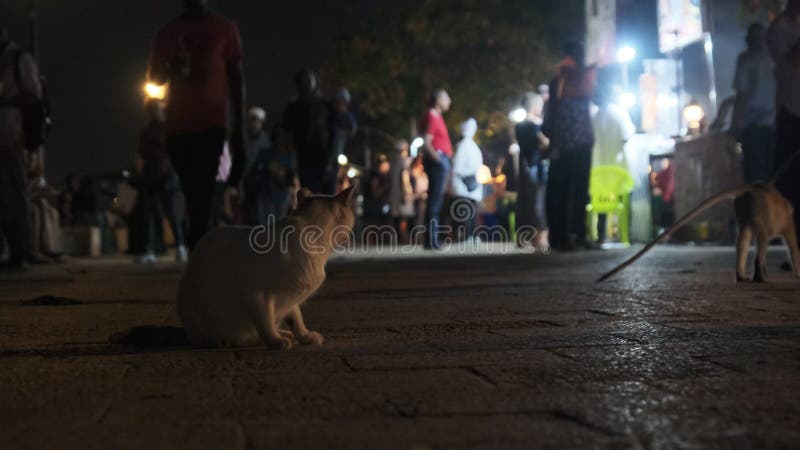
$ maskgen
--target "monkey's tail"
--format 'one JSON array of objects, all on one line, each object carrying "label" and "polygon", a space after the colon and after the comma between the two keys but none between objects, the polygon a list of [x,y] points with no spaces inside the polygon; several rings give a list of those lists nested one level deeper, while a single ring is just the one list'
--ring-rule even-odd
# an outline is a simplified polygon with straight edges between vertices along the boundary
[{"label": "monkey's tail", "polygon": [[800,155],[800,150],[793,153],[782,165],[775,173],[770,180],[766,181],[766,185],[770,187],[775,187],[777,182],[792,166],[794,162]]},{"label": "monkey's tail", "polygon": [[633,256],[598,279],[597,282],[603,282],[631,265],[656,245],[664,240],[676,231],[691,221],[706,210],[725,200],[733,199],[753,189],[753,184],[747,184],[719,193],[703,202],[687,214],[680,219],[669,228],[648,244],[641,250]]}]

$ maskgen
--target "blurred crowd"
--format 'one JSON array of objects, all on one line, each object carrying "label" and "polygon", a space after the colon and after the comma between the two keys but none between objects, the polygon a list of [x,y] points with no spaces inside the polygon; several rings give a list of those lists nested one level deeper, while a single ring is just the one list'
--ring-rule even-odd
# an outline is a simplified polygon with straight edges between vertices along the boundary
[{"label": "blurred crowd", "polygon": [[[134,169],[107,177],[69,175],[59,191],[46,184],[43,174],[43,150],[50,118],[45,84],[31,55],[20,50],[2,30],[0,42],[0,243],[6,264],[18,268],[59,259],[66,251],[63,228],[74,242],[79,229],[95,229],[100,252],[129,251],[140,264],[154,263],[169,244],[175,247],[175,261],[185,263],[192,248],[212,228],[221,225],[268,225],[293,211],[300,187],[328,196],[359,182],[358,228],[389,227],[398,243],[416,243],[435,250],[449,241],[477,242],[505,238],[524,248],[570,250],[597,247],[587,237],[586,215],[591,167],[614,165],[626,167],[624,145],[636,131],[626,110],[615,105],[613,87],[598,81],[596,66],[586,65],[584,47],[578,40],[568,43],[552,81],[521,97],[520,114],[511,133],[511,151],[491,155],[479,147],[480,124],[472,117],[460,124],[454,146],[445,118],[453,102],[446,89],[433,89],[419,121],[417,138],[392,140],[384,149],[365,144],[364,164],[350,162],[359,130],[349,91],[343,87],[324,94],[312,69],[302,69],[295,74],[296,98],[278,115],[258,106],[246,107],[242,43],[236,23],[209,9],[206,0],[186,0],[184,13],[159,30],[150,55],[148,80],[155,85],[168,86],[166,98],[149,98],[146,104],[147,120],[141,130]],[[736,76],[737,102],[734,127],[744,146],[747,181],[766,178],[777,163],[786,161],[798,143],[797,77],[791,66],[798,58],[800,1],[790,1],[785,13],[774,22],[768,36],[769,52],[764,44],[764,27],[752,26],[747,35],[748,50],[740,58]],[[665,204],[671,203],[675,184],[669,161],[652,175],[653,193]],[[778,183],[790,199],[797,201],[796,180]],[[387,235],[366,233],[365,244],[373,244]],[[479,226],[502,229],[506,233],[475,233]],[[599,240],[605,240],[606,218],[600,217]],[[777,73],[778,112],[775,132],[775,86]],[[777,139],[777,154],[764,147]]]}]

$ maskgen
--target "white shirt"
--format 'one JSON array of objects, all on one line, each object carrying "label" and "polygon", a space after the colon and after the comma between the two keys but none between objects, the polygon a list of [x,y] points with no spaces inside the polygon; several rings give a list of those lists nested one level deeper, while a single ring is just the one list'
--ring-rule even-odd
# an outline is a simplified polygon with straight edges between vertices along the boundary
[{"label": "white shirt", "polygon": [[785,108],[794,115],[800,116],[800,67],[794,65],[788,59],[789,52],[800,40],[800,22],[783,13],[770,26],[766,37],[768,49],[775,63],[775,74],[777,82],[777,89],[776,96],[778,105]]},{"label": "white shirt", "polygon": [[592,124],[595,135],[595,141],[592,153],[592,167],[604,165],[617,165],[627,168],[627,163],[624,151],[624,144],[635,134],[635,128],[627,111],[623,108],[612,103],[607,106],[599,108],[592,118]]},{"label": "white shirt", "polygon": [[471,138],[461,140],[458,144],[453,161],[451,188],[451,192],[454,196],[468,198],[480,202],[483,197],[483,185],[472,191],[468,191],[462,177],[473,176],[477,176],[479,170],[483,163],[482,153],[479,147]]}]

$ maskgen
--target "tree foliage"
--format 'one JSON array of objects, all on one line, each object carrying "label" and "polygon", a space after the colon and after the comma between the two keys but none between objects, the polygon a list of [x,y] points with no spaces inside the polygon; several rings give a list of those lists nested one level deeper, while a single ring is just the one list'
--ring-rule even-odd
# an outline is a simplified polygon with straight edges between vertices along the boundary
[{"label": "tree foliage", "polygon": [[360,114],[377,126],[397,136],[408,136],[411,121],[419,117],[424,110],[426,96],[435,86],[449,90],[454,101],[448,122],[451,127],[471,116],[476,118],[490,136],[506,126],[508,111],[516,106],[521,94],[549,80],[560,49],[566,40],[577,37],[582,32],[584,0],[422,0],[415,3],[382,4],[375,9],[368,31],[337,39],[323,68],[324,78],[333,83],[348,86],[355,96]]}]

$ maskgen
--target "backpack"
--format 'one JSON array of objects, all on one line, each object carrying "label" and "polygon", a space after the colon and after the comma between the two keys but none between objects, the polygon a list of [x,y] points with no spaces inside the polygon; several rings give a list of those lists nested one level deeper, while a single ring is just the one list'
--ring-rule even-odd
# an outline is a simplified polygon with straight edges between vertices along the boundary
[{"label": "backpack", "polygon": [[[34,151],[46,143],[50,128],[51,122],[49,97],[47,91],[44,79],[40,76],[40,82],[42,86],[42,94],[41,98],[30,102],[23,103],[20,107],[23,118],[23,131],[25,148],[29,151]],[[21,70],[21,58],[25,52],[19,50],[16,55],[15,72],[15,80],[20,91],[24,94]]]}]

